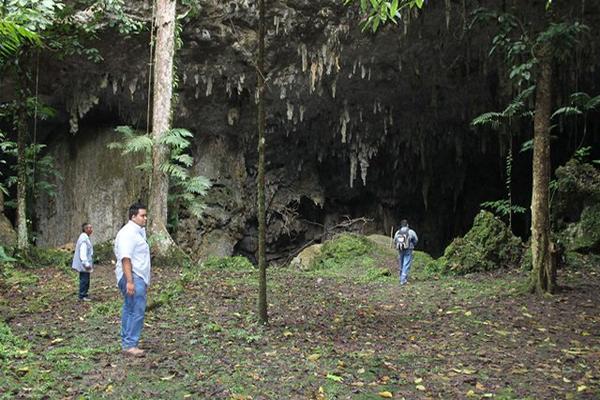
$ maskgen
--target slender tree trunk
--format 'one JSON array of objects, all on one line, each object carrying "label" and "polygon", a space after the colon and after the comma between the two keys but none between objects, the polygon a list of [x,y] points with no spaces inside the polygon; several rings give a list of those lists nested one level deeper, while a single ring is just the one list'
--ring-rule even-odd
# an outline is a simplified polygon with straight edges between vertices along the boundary
[{"label": "slender tree trunk", "polygon": [[17,247],[21,250],[26,250],[29,244],[28,239],[27,223],[26,204],[27,182],[26,163],[26,147],[27,125],[27,120],[26,97],[20,89],[19,101],[17,115],[17,205]]},{"label": "slender tree trunk", "polygon": [[540,73],[537,83],[534,125],[533,164],[533,189],[531,207],[532,216],[531,239],[532,261],[533,265],[530,288],[532,292],[543,293],[553,293],[556,283],[556,266],[552,259],[550,235],[549,191],[550,169],[550,141],[551,107],[552,67],[551,48],[547,43],[540,50],[538,55],[539,61]]},{"label": "slender tree trunk", "polygon": [[175,245],[167,230],[167,203],[169,187],[169,177],[161,168],[169,158],[169,148],[160,142],[161,137],[170,129],[172,110],[173,64],[175,37],[176,0],[158,0],[156,12],[156,45],[154,61],[154,80],[152,130],[152,137],[154,141],[152,160],[152,173],[149,204],[150,218],[150,228],[158,254],[164,254]]},{"label": "slender tree trunk", "polygon": [[258,191],[258,225],[259,229],[258,246],[259,282],[258,313],[260,322],[264,324],[268,323],[267,302],[266,254],[265,256],[266,236],[265,181],[265,130],[266,122],[264,98],[265,92],[264,68],[265,44],[265,0],[260,0],[259,5],[260,9],[259,26],[259,49],[257,77],[258,89],[258,172],[257,193]]}]

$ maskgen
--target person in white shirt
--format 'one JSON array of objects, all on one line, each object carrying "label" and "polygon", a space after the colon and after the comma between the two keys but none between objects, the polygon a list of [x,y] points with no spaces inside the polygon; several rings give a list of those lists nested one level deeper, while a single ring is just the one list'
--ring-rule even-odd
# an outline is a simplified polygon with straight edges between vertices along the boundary
[{"label": "person in white shirt", "polygon": [[82,231],[76,243],[74,255],[72,263],[72,268],[79,272],[79,299],[83,301],[89,301],[88,293],[90,284],[90,274],[93,270],[93,246],[90,237],[93,232],[93,226],[87,222],[82,225]]},{"label": "person in white shirt", "polygon": [[129,207],[129,222],[121,228],[115,239],[114,250],[117,262],[115,272],[118,286],[123,296],[124,302],[122,310],[121,333],[121,341],[123,354],[139,357],[144,355],[144,351],[138,348],[138,344],[143,326],[146,304],[146,295],[148,286],[150,282],[150,272],[151,268],[149,247],[146,238],[145,226],[147,221],[147,210],[144,205],[137,203]]}]

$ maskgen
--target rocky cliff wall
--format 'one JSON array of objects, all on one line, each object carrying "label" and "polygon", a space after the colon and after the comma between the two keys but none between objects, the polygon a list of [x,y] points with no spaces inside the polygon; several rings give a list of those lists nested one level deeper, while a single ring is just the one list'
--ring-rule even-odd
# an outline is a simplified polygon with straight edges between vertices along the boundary
[{"label": "rocky cliff wall", "polygon": [[[494,1],[468,1],[432,2],[425,13],[404,16],[410,24],[387,27],[376,35],[362,33],[357,25],[358,15],[337,1],[269,1],[267,167],[270,257],[281,259],[308,241],[317,241],[334,227],[352,218],[366,217],[372,220],[361,229],[386,234],[405,216],[419,232],[425,249],[436,253],[455,235],[463,233],[482,202],[503,197],[503,157],[509,144],[495,135],[472,131],[469,125],[472,118],[485,111],[502,109],[511,96],[510,88],[504,84],[506,72],[500,61],[488,58],[490,33],[484,26],[468,31],[469,12],[478,6],[500,4]],[[256,2],[249,0],[213,1],[199,1],[200,11],[183,20],[183,48],[178,52],[177,71],[179,78],[174,126],[187,128],[195,134],[195,170],[211,178],[214,186],[208,197],[206,217],[199,222],[182,215],[176,238],[196,255],[240,253],[252,256],[256,248],[255,185],[256,168],[255,97]],[[70,153],[84,151],[85,143],[96,141],[94,157],[104,160],[115,158],[102,150],[112,125],[126,124],[145,129],[147,102],[148,58],[148,34],[125,38],[109,33],[96,44],[106,60],[98,65],[77,58],[59,63],[48,57],[41,87],[47,101],[60,111],[58,118],[46,125],[47,138],[63,172],[65,192],[51,201],[38,203],[40,244],[56,244],[73,236],[61,233],[77,228],[80,217],[106,222],[109,231],[121,221],[120,209],[137,195],[134,187],[125,188],[132,167],[120,162],[110,167],[110,178],[101,178],[102,168],[83,168],[83,157],[71,158]],[[574,80],[592,94],[598,89],[597,42],[578,56],[586,68],[574,65],[561,71],[559,95],[572,91]],[[112,193],[105,198],[75,199],[74,189],[79,183],[74,165],[94,184],[95,193]],[[515,188],[528,188],[528,155],[515,159]],[[538,16],[539,3],[520,6],[524,15]],[[515,192],[515,200],[526,207],[530,195],[526,189]],[[531,137],[529,128],[515,134],[516,145]],[[598,5],[588,3],[586,13],[598,19]],[[135,6],[148,12],[148,3],[134,2]]]}]

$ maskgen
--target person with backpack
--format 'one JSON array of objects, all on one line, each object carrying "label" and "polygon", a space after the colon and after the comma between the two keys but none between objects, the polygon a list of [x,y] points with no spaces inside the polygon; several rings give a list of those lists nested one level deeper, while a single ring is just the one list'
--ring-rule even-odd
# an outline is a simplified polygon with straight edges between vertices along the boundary
[{"label": "person with backpack", "polygon": [[417,235],[415,231],[409,228],[408,221],[404,218],[401,222],[401,226],[394,236],[394,244],[399,253],[398,262],[399,260],[400,284],[404,285],[407,283],[411,266],[413,261],[413,251],[418,241]]}]

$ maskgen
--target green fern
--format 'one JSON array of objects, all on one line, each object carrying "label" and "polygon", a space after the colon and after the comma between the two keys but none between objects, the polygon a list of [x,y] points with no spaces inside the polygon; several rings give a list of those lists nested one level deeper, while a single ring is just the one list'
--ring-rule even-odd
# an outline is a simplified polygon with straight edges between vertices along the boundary
[{"label": "green fern", "polygon": [[[168,175],[170,188],[168,197],[170,221],[171,226],[176,225],[180,211],[184,210],[196,218],[200,218],[205,207],[202,201],[212,184],[206,177],[191,175],[189,170],[193,165],[193,158],[189,153],[192,142],[188,139],[193,138],[193,134],[186,129],[176,128],[168,131],[163,134],[158,142],[169,147],[169,159],[159,167],[160,171]],[[154,145],[154,140],[147,134],[137,133],[129,126],[119,126],[114,130],[122,135],[122,141],[110,143],[107,148],[121,150],[122,155],[133,154],[139,154],[143,155],[143,161],[135,167],[148,173],[152,172],[152,152]]]}]

